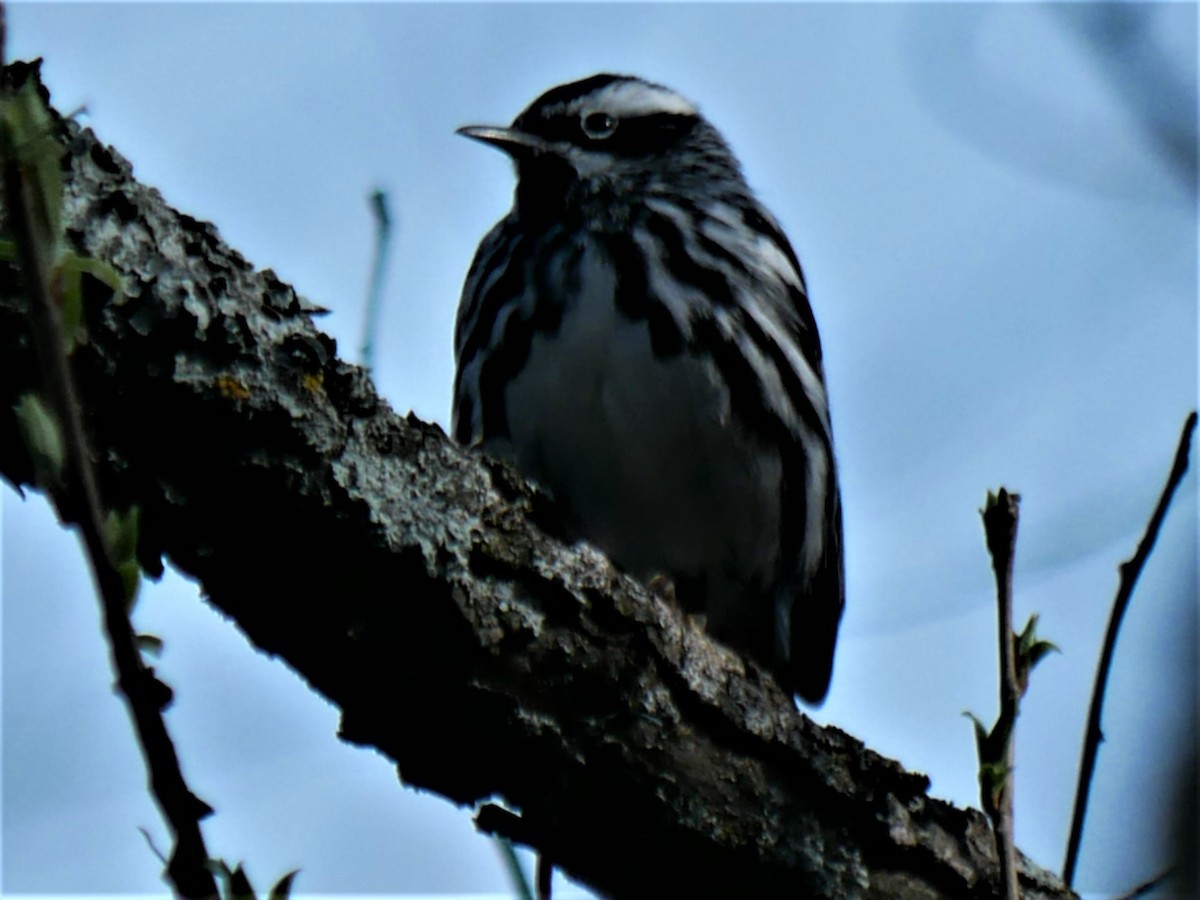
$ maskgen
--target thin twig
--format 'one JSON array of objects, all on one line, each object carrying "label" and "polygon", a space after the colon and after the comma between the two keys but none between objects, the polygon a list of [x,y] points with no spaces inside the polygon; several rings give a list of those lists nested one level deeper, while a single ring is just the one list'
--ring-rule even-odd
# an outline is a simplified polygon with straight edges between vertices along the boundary
[{"label": "thin twig", "polygon": [[518,900],[534,900],[533,892],[530,887],[528,877],[512,842],[507,838],[498,836],[493,838],[508,871],[514,892]]},{"label": "thin twig", "polygon": [[997,592],[1000,669],[1000,714],[993,732],[1003,743],[1001,755],[1002,772],[998,773],[994,803],[984,803],[992,819],[1004,899],[1020,900],[1014,834],[1013,801],[1013,738],[1020,697],[1012,623],[1012,580],[1018,517],[1019,496],[1001,488],[994,502],[989,502],[983,513],[986,540],[994,568]]},{"label": "thin twig", "polygon": [[1102,739],[1101,718],[1107,682],[1120,626],[1138,578],[1155,543],[1173,496],[1187,469],[1192,436],[1197,423],[1197,414],[1194,410],[1185,421],[1169,476],[1139,544],[1132,558],[1121,564],[1119,585],[1110,616],[1096,675],[1085,733],[1071,825],[1063,871],[1063,881],[1072,887],[1077,864],[1088,801],[1099,745]]},{"label": "thin twig", "polygon": [[551,900],[552,894],[553,863],[546,853],[542,852],[537,855],[536,880],[537,900]]},{"label": "thin twig", "polygon": [[[58,308],[53,298],[49,281],[51,264],[33,226],[31,190],[14,155],[11,135],[6,126],[1,129],[5,209],[18,251],[21,277],[29,298],[29,318],[46,399],[63,434],[66,491],[54,499],[64,520],[78,524],[101,601],[106,633],[119,688],[125,697],[147,765],[153,793],[176,838],[167,873],[177,892],[184,897],[216,897],[217,886],[207,866],[208,857],[198,821],[211,810],[190,792],[180,771],[177,755],[160,713],[169,701],[169,690],[143,664],[126,610],[126,585],[113,561],[104,530],[102,508],[82,421],[81,409],[66,357]],[[0,3],[0,71],[7,72],[4,54],[4,8]],[[3,89],[6,96],[12,91],[5,74]]]},{"label": "thin twig", "polygon": [[1175,869],[1168,869],[1149,880],[1137,886],[1127,893],[1115,899],[1118,900],[1135,900],[1138,898],[1146,896],[1161,886],[1175,873]]},{"label": "thin twig", "polygon": [[392,221],[388,204],[388,195],[384,191],[377,189],[370,195],[371,207],[374,215],[376,227],[376,239],[373,264],[364,317],[363,335],[360,353],[362,366],[370,371],[373,366],[374,338],[377,330],[383,282],[386,272],[388,250],[390,245]]}]

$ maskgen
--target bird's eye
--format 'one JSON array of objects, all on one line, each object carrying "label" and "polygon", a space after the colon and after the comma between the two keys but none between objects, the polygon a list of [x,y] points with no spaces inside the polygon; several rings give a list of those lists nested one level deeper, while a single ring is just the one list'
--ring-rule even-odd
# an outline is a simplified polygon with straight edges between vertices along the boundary
[{"label": "bird's eye", "polygon": [[593,112],[585,112],[581,117],[581,127],[583,132],[587,137],[599,140],[607,138],[613,134],[618,124],[616,118],[605,112],[597,111]]}]

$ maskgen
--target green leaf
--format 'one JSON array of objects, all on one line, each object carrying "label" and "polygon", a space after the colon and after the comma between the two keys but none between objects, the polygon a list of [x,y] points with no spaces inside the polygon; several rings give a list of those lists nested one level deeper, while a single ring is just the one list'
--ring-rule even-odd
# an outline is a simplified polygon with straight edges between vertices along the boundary
[{"label": "green leaf", "polygon": [[138,633],[135,638],[138,648],[143,654],[152,656],[156,658],[160,657],[162,653],[164,645],[164,641],[159,637],[148,633]]},{"label": "green leaf", "polygon": [[228,895],[229,882],[232,876],[232,872],[223,859],[217,859],[211,858],[205,862],[207,867],[219,882],[223,895]]},{"label": "green leaf", "polygon": [[60,287],[60,321],[63,340],[63,351],[69,355],[81,341],[82,335],[83,308],[82,299],[82,277],[79,272],[60,265],[52,277],[57,277]]},{"label": "green leaf", "polygon": [[1047,655],[1052,652],[1061,652],[1060,648],[1052,642],[1044,640],[1040,640],[1030,647],[1026,658],[1028,659],[1028,667],[1030,671]]},{"label": "green leaf", "polygon": [[1021,697],[1025,694],[1028,688],[1030,673],[1047,654],[1053,651],[1058,651],[1058,647],[1049,641],[1039,639],[1037,635],[1038,616],[1034,613],[1029,619],[1025,627],[1019,635],[1014,635],[1014,651],[1017,682]]},{"label": "green leaf", "polygon": [[989,736],[989,732],[985,725],[979,718],[969,711],[965,711],[961,714],[970,719],[973,725],[977,748],[977,753],[981,764],[987,756],[987,744]]},{"label": "green leaf", "polygon": [[135,605],[140,589],[141,570],[136,560],[126,560],[116,564],[117,571],[121,578],[124,588],[126,610],[131,611]]},{"label": "green leaf", "polygon": [[223,859],[209,859],[207,864],[220,883],[222,900],[254,900],[253,889],[240,863],[236,869],[231,869]]},{"label": "green leaf", "polygon": [[55,274],[61,282],[61,315],[65,349],[68,354],[83,341],[86,333],[83,323],[83,279],[85,275],[98,281],[108,287],[113,297],[118,298],[123,295],[120,277],[114,269],[101,261],[82,256],[70,251],[64,251],[57,263]]},{"label": "green leaf", "polygon": [[999,809],[1001,796],[1011,773],[1011,769],[1001,763],[988,763],[980,766],[979,775],[979,780],[981,791],[981,802],[986,812],[991,816]]},{"label": "green leaf", "polygon": [[232,872],[229,882],[229,887],[232,897],[238,900],[254,900],[255,894],[252,886],[241,864]]},{"label": "green leaf", "polygon": [[102,282],[118,297],[123,296],[123,286],[121,278],[117,271],[105,262],[89,257],[80,256],[72,252],[65,255],[63,263],[80,272],[88,275]]},{"label": "green leaf", "polygon": [[133,505],[122,513],[113,510],[108,513],[105,525],[106,537],[109,543],[109,547],[115,561],[122,562],[129,560],[135,560],[140,526],[140,507]]},{"label": "green leaf", "polygon": [[3,119],[15,157],[13,161],[21,168],[23,177],[31,189],[35,237],[47,251],[50,259],[57,259],[62,245],[62,179],[60,165],[62,149],[56,138],[51,118],[39,94],[35,81],[31,78],[4,102]]},{"label": "green leaf", "polygon": [[267,900],[287,900],[290,894],[294,879],[299,872],[299,869],[294,869],[281,877],[271,889]]},{"label": "green leaf", "polygon": [[1016,651],[1018,655],[1027,655],[1029,649],[1037,638],[1037,625],[1039,618],[1038,614],[1034,613],[1029,618],[1024,628],[1017,637]]},{"label": "green leaf", "polygon": [[62,483],[65,458],[64,444],[59,424],[56,418],[35,393],[31,392],[23,395],[13,407],[22,438],[33,464],[38,484],[45,488],[52,488]]},{"label": "green leaf", "polygon": [[1000,784],[1007,775],[1011,773],[1011,768],[1002,763],[987,763],[980,767],[982,777],[986,777],[989,783]]}]

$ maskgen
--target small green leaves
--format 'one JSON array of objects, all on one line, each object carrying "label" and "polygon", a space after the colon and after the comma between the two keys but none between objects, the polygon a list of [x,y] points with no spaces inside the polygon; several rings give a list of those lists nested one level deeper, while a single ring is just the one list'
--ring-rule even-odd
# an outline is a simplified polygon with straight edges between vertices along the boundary
[{"label": "small green leaves", "polygon": [[222,859],[209,860],[209,868],[218,879],[219,883],[221,900],[255,900],[255,895],[251,884],[240,863],[236,868],[232,870]]},{"label": "small green leaves", "polygon": [[1037,638],[1036,629],[1038,616],[1033,614],[1020,634],[1010,632],[1009,638],[1014,649],[1017,692],[1011,708],[1005,707],[990,731],[978,717],[969,712],[962,713],[973,722],[979,765],[979,780],[984,811],[991,817],[998,813],[1001,796],[1012,770],[1008,763],[1011,743],[1019,710],[1019,702],[1027,690],[1030,672],[1047,653],[1059,650],[1053,643]]},{"label": "small green leaves", "polygon": [[1039,616],[1033,613],[1020,634],[1014,636],[1016,674],[1019,691],[1022,697],[1027,691],[1030,673],[1049,652],[1060,652],[1058,647],[1050,641],[1038,639],[1036,629]]},{"label": "small green leaves", "polygon": [[1007,764],[1008,748],[1012,735],[1013,720],[1006,722],[1002,718],[990,732],[981,720],[969,711],[962,714],[972,720],[974,728],[979,766],[980,797],[985,813],[992,817],[1000,807],[1000,799],[1012,770]]},{"label": "small green leaves", "polygon": [[139,651],[144,655],[148,655],[157,658],[161,656],[163,650],[164,644],[162,639],[154,635],[146,633],[139,633],[135,637]]},{"label": "small green leaves", "polygon": [[58,420],[45,405],[37,394],[30,392],[22,396],[13,409],[25,446],[33,465],[37,482],[43,489],[54,489],[62,483],[65,455],[62,435]]},{"label": "small green leaves", "polygon": [[291,888],[295,878],[299,871],[298,869],[294,869],[281,877],[272,888],[268,896],[268,900],[285,900],[289,897]]},{"label": "small green leaves", "polygon": [[1011,769],[1002,763],[980,763],[979,776],[981,795],[981,801],[985,813],[992,817],[1000,810],[1003,793],[1007,786]]},{"label": "small green leaves", "polygon": [[[0,101],[0,126],[4,133],[0,145],[0,154],[8,153],[12,157],[1,161],[18,167],[26,196],[32,233],[28,236],[48,265],[51,294],[59,305],[65,352],[70,353],[83,339],[83,276],[87,275],[103,283],[117,296],[121,293],[121,279],[112,267],[100,261],[76,254],[67,244],[62,224],[63,189],[60,162],[63,153],[50,114],[39,93],[35,79],[31,79]],[[20,259],[15,241],[4,239],[0,241],[0,260],[16,262]]]},{"label": "small green leaves", "polygon": [[105,536],[109,544],[110,551],[117,562],[135,558],[140,524],[140,507],[132,506],[122,514],[114,510],[108,513],[105,523]]},{"label": "small green leaves", "polygon": [[[83,279],[85,275],[100,282],[108,288],[114,298],[122,297],[122,283],[119,275],[111,266],[99,260],[83,256],[61,247],[58,257],[52,261],[50,276],[52,284],[56,286],[55,295],[59,302],[65,353],[69,354],[84,341],[86,334],[83,324]],[[15,263],[19,261],[16,243],[9,239],[0,239],[0,261]]]},{"label": "small green leaves", "polygon": [[971,712],[967,711],[962,714],[969,718],[973,724],[976,738],[977,752],[981,766],[1004,767],[1008,744],[1011,738],[1014,723],[998,721],[995,727],[989,731],[981,720]]},{"label": "small green leaves", "polygon": [[30,78],[17,90],[8,94],[0,105],[0,125],[4,128],[6,139],[1,145],[12,152],[12,162],[20,168],[23,180],[29,187],[32,224],[35,232],[33,236],[40,246],[49,249],[48,258],[57,260],[61,254],[63,237],[61,217],[62,197],[62,179],[60,165],[62,148],[56,137],[51,117],[39,93],[36,80]]},{"label": "small green leaves", "polygon": [[135,560],[127,560],[116,564],[116,568],[124,586],[126,607],[128,611],[133,609],[140,589],[141,568]]},{"label": "small green leaves", "polygon": [[[256,894],[241,864],[232,870],[224,860],[215,859],[208,862],[209,869],[217,876],[221,892],[219,900],[256,900]],[[280,878],[272,888],[267,896],[267,900],[287,900],[295,877],[299,870],[292,870]]]},{"label": "small green leaves", "polygon": [[139,591],[141,571],[136,555],[140,522],[140,509],[134,505],[123,513],[113,510],[108,512],[104,525],[105,537],[113,563],[123,581],[127,609],[132,609]]},{"label": "small green leaves", "polygon": [[113,268],[98,260],[81,256],[69,250],[64,250],[54,264],[51,276],[61,287],[61,322],[64,340],[64,350],[69,354],[84,340],[85,332],[83,325],[83,278],[85,274],[99,281],[109,288],[115,298],[122,294],[120,277]]}]

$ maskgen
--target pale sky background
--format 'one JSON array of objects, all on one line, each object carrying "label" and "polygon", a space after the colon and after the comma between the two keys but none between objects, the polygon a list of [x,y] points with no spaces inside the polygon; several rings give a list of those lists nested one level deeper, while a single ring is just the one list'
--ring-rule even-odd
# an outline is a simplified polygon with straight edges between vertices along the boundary
[{"label": "pale sky background", "polygon": [[[848,605],[830,698],[815,715],[931,777],[935,796],[977,806],[976,760],[967,709],[990,721],[997,710],[992,578],[977,513],[986,490],[1002,484],[1023,494],[1016,578],[1018,623],[1040,611],[1042,633],[1063,648],[1037,671],[1017,728],[1017,843],[1046,868],[1061,867],[1087,700],[1120,561],[1130,555],[1166,474],[1183,419],[1197,402],[1196,9],[1195,5],[827,5],[10,5],[10,57],[45,56],[44,75],[60,111],[87,104],[86,121],[177,208],[217,224],[226,241],[333,312],[319,323],[355,358],[373,238],[367,193],[386,187],[398,225],[377,347],[376,384],[397,410],[447,424],[452,373],[451,332],[461,281],[479,238],[508,207],[514,179],[504,157],[452,134],[463,123],[506,123],[545,88],[602,70],[641,74],[690,96],[729,139],[761,197],[783,222],[804,264],[825,347],[846,508]],[[245,863],[259,888],[299,866],[298,894],[505,894],[509,882],[491,843],[474,833],[469,811],[401,786],[385,758],[338,742],[336,711],[204,605],[195,586],[174,573],[142,595],[136,624],[167,641],[159,671],[177,693],[169,718],[192,788],[219,811],[204,826],[212,853]],[[60,530],[42,499],[2,488],[3,814],[2,893],[163,893],[158,864],[137,829],[144,825],[166,847],[123,706],[114,696],[95,603],[75,535]],[[1196,741],[1196,477],[1188,475],[1128,614],[1112,678],[1099,763],[1077,885],[1101,897],[1122,892],[1165,868],[1170,810]]]}]

